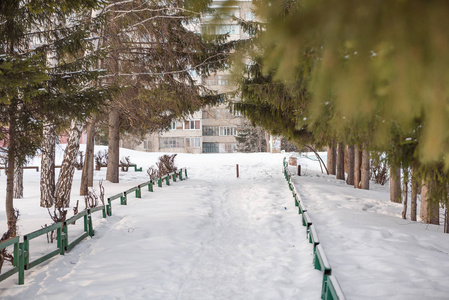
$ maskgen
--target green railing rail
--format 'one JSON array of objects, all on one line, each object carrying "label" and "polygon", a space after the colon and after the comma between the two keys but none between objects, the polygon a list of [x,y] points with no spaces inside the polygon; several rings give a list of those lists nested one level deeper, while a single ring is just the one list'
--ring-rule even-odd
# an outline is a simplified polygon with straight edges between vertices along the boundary
[{"label": "green railing rail", "polygon": [[88,213],[87,218],[88,216],[88,232],[90,237],[93,237],[94,235],[94,231],[92,219],[92,213],[99,211],[102,211],[102,217],[106,219],[107,215],[106,205],[102,205],[104,206],[100,206],[87,209]]},{"label": "green railing rail", "polygon": [[[80,242],[86,238],[89,234],[88,216],[88,212],[87,210],[83,210],[76,215],[64,221],[63,231],[65,236],[64,237],[64,249],[65,251],[69,251]],[[69,239],[69,225],[74,224],[79,218],[83,218],[83,221],[84,231],[82,234],[75,238],[75,240],[70,242]]]},{"label": "green railing rail", "polygon": [[[51,225],[23,236],[23,258],[24,270],[28,270],[41,263],[59,254],[64,254],[64,247],[63,249],[64,239],[62,233],[62,223],[56,223]],[[56,230],[57,238],[56,249],[45,255],[30,262],[31,251],[30,246],[30,242],[31,240],[51,232]]]},{"label": "green railing rail", "polygon": [[324,296],[324,300],[330,300],[345,299],[344,293],[343,292],[338,282],[336,277],[332,275],[331,274],[328,278],[328,283],[326,292]]},{"label": "green railing rail", "polygon": [[317,245],[314,257],[314,265],[315,269],[320,270],[322,271],[323,275],[321,298],[323,299],[325,294],[327,290],[328,282],[327,284],[328,278],[331,274],[332,276],[332,269],[328,260],[321,245]]},{"label": "green railing rail", "polygon": [[315,255],[317,245],[321,244],[320,243],[317,232],[316,231],[315,226],[312,224],[309,229],[309,233],[308,238],[309,236],[309,243],[313,244],[313,247],[314,253]]},{"label": "green railing rail", "polygon": [[332,274],[332,269],[319,240],[316,229],[308,212],[300,198],[295,186],[291,180],[291,175],[288,168],[288,162],[284,156],[283,163],[283,173],[294,198],[295,204],[298,208],[298,212],[301,216],[302,220],[302,224],[306,227],[306,233],[310,243],[313,244],[313,250],[314,258],[313,262],[315,269],[321,270],[323,273],[323,277],[321,295],[321,299],[328,300],[342,300],[346,299],[342,290],[336,279]]},{"label": "green railing rail", "polygon": [[[24,284],[24,271],[28,270],[45,261],[57,255],[63,255],[89,236],[93,237],[95,233],[92,220],[92,214],[98,211],[102,211],[103,219],[108,216],[112,216],[112,200],[120,199],[121,205],[127,205],[127,195],[135,191],[136,198],[141,198],[141,191],[142,187],[148,186],[148,191],[153,192],[153,187],[156,181],[156,179],[145,182],[118,194],[108,197],[108,203],[105,205],[87,209],[82,211],[63,222],[56,223],[23,236],[23,241],[21,244],[19,236],[0,242],[0,250],[13,246],[13,267],[0,275],[0,282],[18,272],[18,285]],[[36,238],[49,233],[56,230],[56,249],[30,262],[30,241]],[[170,185],[170,178],[176,182],[178,177],[181,181],[187,178],[187,168],[182,168],[177,171],[169,174],[157,179],[159,185],[162,186],[162,180],[165,180],[167,185]],[[83,233],[75,238],[73,241],[69,241],[69,225],[73,226],[74,223],[83,217]],[[185,178],[182,177],[184,172]],[[140,170],[134,169],[138,172]]]}]

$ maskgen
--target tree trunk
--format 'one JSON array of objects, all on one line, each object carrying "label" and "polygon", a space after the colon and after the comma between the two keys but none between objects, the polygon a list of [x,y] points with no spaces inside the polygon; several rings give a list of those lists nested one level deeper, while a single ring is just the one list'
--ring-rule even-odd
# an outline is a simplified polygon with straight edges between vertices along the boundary
[{"label": "tree trunk", "polygon": [[109,127],[108,150],[108,161],[106,179],[107,180],[113,183],[119,183],[119,113],[116,109],[112,108],[109,114]]},{"label": "tree trunk", "polygon": [[55,208],[65,208],[69,207],[70,201],[70,195],[72,187],[73,177],[75,170],[74,164],[76,160],[79,149],[80,140],[82,129],[82,125],[78,122],[72,119],[68,141],[66,149],[64,153],[64,157],[61,169],[59,174],[58,183],[56,191],[56,197]]},{"label": "tree trunk", "polygon": [[362,153],[357,146],[355,147],[354,152],[354,188],[360,188],[361,175],[361,171]]},{"label": "tree trunk", "polygon": [[444,219],[444,233],[449,233],[449,220],[448,215],[449,217],[448,210],[448,203],[447,199],[445,204]]},{"label": "tree trunk", "polygon": [[416,176],[417,168],[415,164],[412,164],[412,168],[411,185],[411,220],[413,221],[417,221],[417,203],[418,187],[419,189],[418,183],[416,179]]},{"label": "tree trunk", "polygon": [[80,190],[80,195],[88,195],[88,187],[93,187],[94,159],[94,144],[95,130],[96,116],[93,116],[90,121],[87,127],[86,153],[83,167],[81,183]]},{"label": "tree trunk", "polygon": [[[402,191],[403,193],[403,208],[402,217],[403,219],[407,219],[407,211],[408,193],[408,180],[406,180],[406,176],[404,176],[403,183]],[[406,171],[407,173],[407,170],[404,170],[404,175]]]},{"label": "tree trunk", "polygon": [[337,170],[336,179],[345,180],[344,161],[344,147],[343,143],[338,143],[337,156]]},{"label": "tree trunk", "polygon": [[[13,100],[10,105],[11,109],[9,111],[9,128],[8,133],[9,137],[7,165],[6,172],[7,179],[6,190],[6,195],[5,206],[7,219],[8,229],[6,234],[6,238],[16,237],[17,233],[17,221],[18,217],[14,208],[13,200],[14,188],[14,180],[15,162],[17,154],[16,135],[16,114],[17,100]],[[5,234],[3,237],[5,238]]]},{"label": "tree trunk", "polygon": [[40,206],[47,208],[51,207],[55,201],[55,152],[56,130],[56,125],[48,123],[44,125],[43,134],[42,150],[41,167],[40,190]]},{"label": "tree trunk", "polygon": [[15,170],[14,177],[14,194],[13,198],[18,199],[24,198],[23,197],[23,165],[18,162],[20,161],[16,160]]},{"label": "tree trunk", "polygon": [[439,205],[438,201],[431,199],[431,195],[432,183],[431,182],[427,183],[424,183],[421,189],[421,203],[420,216],[423,222],[429,224],[434,224],[439,225]]},{"label": "tree trunk", "polygon": [[361,189],[364,189],[369,190],[370,168],[370,161],[369,154],[368,150],[364,149],[365,150],[362,150],[361,172],[361,186],[360,184]]},{"label": "tree trunk", "polygon": [[267,132],[265,132],[265,137],[266,151],[264,152],[270,152],[270,134]]},{"label": "tree trunk", "polygon": [[392,166],[390,166],[390,201],[393,202],[397,203],[401,203],[401,188],[400,183],[401,185],[400,174],[400,168]]},{"label": "tree trunk", "polygon": [[346,181],[348,185],[354,185],[354,181],[355,157],[355,148],[352,144],[352,146],[348,146],[348,174],[347,181]]},{"label": "tree trunk", "polygon": [[336,175],[336,153],[335,142],[333,142],[329,144],[327,151],[327,167],[330,175]]}]

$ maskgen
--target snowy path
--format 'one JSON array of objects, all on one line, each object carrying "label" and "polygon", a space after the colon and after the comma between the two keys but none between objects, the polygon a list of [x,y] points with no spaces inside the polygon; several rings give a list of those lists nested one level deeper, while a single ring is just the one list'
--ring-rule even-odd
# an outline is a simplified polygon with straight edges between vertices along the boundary
[{"label": "snowy path", "polygon": [[[201,156],[201,168],[195,168],[196,163],[189,155],[189,160],[179,164],[189,167],[189,180],[175,183],[170,187],[157,188],[154,193],[143,192],[142,199],[130,199],[127,206],[114,205],[112,218],[95,220],[94,226],[96,231],[94,238],[84,241],[64,256],[60,256],[27,272],[25,286],[15,285],[16,279],[10,279],[0,284],[0,298],[5,299],[247,299],[320,299],[322,274],[312,268],[312,246],[308,243],[290,192],[281,172],[282,156],[269,154],[254,156]],[[227,160],[231,157],[240,157],[241,178],[235,178],[235,162]]]}]

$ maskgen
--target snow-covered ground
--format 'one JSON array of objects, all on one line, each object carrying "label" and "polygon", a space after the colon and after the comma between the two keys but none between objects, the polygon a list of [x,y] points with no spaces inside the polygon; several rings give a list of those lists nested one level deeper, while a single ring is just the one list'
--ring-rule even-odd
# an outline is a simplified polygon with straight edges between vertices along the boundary
[{"label": "snow-covered ground", "polygon": [[[18,277],[14,276],[0,283],[0,298],[5,299],[198,299],[319,299],[322,276],[312,265],[312,246],[308,243],[289,190],[282,173],[282,154],[214,154],[204,155],[180,154],[177,158],[177,166],[188,168],[189,180],[174,183],[169,187],[155,188],[155,192],[143,191],[141,200],[129,195],[128,206],[120,206],[117,201],[113,203],[113,216],[103,220],[99,212],[94,222],[95,236],[82,242],[64,256],[58,256],[30,270],[25,272],[25,286],[16,285]],[[39,207],[39,176],[35,171],[25,170],[25,198],[15,202],[21,213],[20,233],[27,233],[51,223],[46,210]],[[121,174],[121,184],[105,183],[106,197],[148,180],[146,173],[131,172]],[[122,153],[145,169],[156,162],[161,153],[142,153],[122,149]],[[80,172],[76,171],[72,199],[73,204],[82,197],[76,196],[79,188]],[[95,180],[105,178],[105,169],[95,173]],[[2,175],[0,189],[4,191],[5,179]],[[236,178],[236,164],[239,164],[240,178]],[[41,243],[46,245],[44,238]]]},{"label": "snow-covered ground", "polygon": [[[403,205],[389,202],[389,187],[371,184],[372,190],[367,191],[355,189],[332,176],[324,175],[317,171],[316,164],[310,160],[301,158],[302,176],[293,176],[292,180],[302,201],[311,217],[323,247],[332,267],[332,273],[337,277],[347,299],[449,299],[449,235],[443,233],[443,227],[401,219]],[[295,168],[290,167],[292,175]]]},{"label": "snow-covered ground", "polygon": [[[120,206],[117,201],[113,203],[113,216],[105,219],[98,212],[94,220],[95,236],[82,242],[64,256],[57,256],[25,273],[25,285],[19,286],[15,275],[0,283],[0,299],[9,299],[200,299],[320,299],[322,273],[313,268],[312,246],[308,242],[290,191],[281,171],[283,154],[178,154],[177,166],[188,168],[189,180],[174,183],[169,187],[155,188],[155,192],[143,191],[141,200],[130,195],[127,206]],[[348,299],[449,299],[449,236],[442,233],[441,227],[412,222],[400,219],[401,205],[389,203],[388,187],[375,187],[371,191],[356,190],[331,176],[322,175],[314,156],[309,158],[299,158],[303,177],[294,176],[293,181],[316,227],[321,243],[344,292]],[[20,211],[19,234],[25,234],[51,223],[47,210],[39,207],[39,174],[33,170],[25,170],[25,197],[14,202]],[[107,196],[116,194],[147,180],[146,168],[155,163],[161,153],[145,153],[122,149],[121,156],[130,156],[131,161],[143,167],[144,172],[120,173],[121,184],[104,183]],[[71,204],[79,200],[81,209],[85,200],[78,196],[81,172],[76,171]],[[48,245],[44,239],[32,245],[31,255],[37,257]],[[6,229],[4,208],[0,207],[0,232]],[[3,173],[0,177],[0,198],[4,199],[5,177]],[[105,179],[106,170],[95,171],[95,180]],[[236,163],[240,168],[240,178],[236,178]],[[30,164],[38,166],[38,158]]]}]

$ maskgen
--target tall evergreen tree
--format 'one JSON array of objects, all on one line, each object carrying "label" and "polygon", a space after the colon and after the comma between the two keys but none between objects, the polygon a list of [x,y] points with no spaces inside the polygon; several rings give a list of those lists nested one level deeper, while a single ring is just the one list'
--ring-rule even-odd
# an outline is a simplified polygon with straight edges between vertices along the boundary
[{"label": "tall evergreen tree", "polygon": [[226,36],[216,37],[203,37],[200,33],[200,28],[194,28],[195,22],[199,22],[200,14],[206,11],[209,1],[191,1],[179,0],[161,1],[157,0],[145,1],[121,1],[115,0],[105,7],[104,11],[107,21],[105,29],[105,43],[109,48],[109,57],[104,63],[110,74],[104,79],[108,82],[113,82],[122,87],[121,93],[111,99],[108,124],[109,132],[109,150],[107,180],[118,183],[119,145],[119,130],[135,132],[152,132],[167,128],[173,119],[185,116],[196,111],[204,105],[215,103],[219,98],[201,84],[193,75],[208,76],[210,72],[224,66],[227,60],[231,44],[225,43]]},{"label": "tall evergreen tree", "polygon": [[[89,45],[89,30],[93,24],[86,23],[83,12],[98,7],[99,2],[94,0],[48,1],[32,1],[12,0],[0,2],[0,102],[2,133],[7,142],[7,178],[6,209],[8,221],[8,231],[4,234],[3,239],[15,236],[17,232],[16,225],[18,215],[13,206],[14,175],[15,163],[22,164],[26,155],[33,155],[40,144],[43,124],[48,120],[63,122],[69,117],[82,117],[86,111],[97,109],[99,104],[104,97],[98,89],[90,84],[100,73],[90,69],[91,62],[97,59],[95,53],[85,54],[78,52]],[[59,62],[54,64],[47,64],[49,59]]]}]

